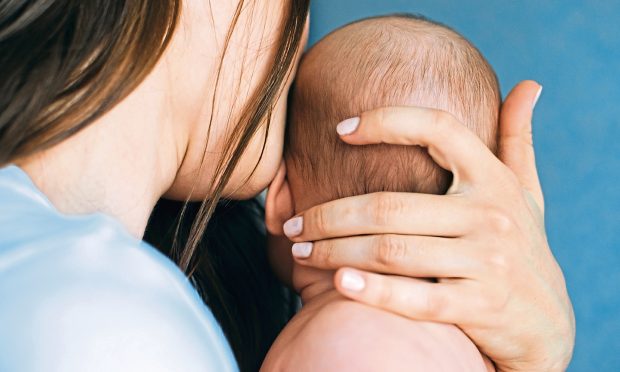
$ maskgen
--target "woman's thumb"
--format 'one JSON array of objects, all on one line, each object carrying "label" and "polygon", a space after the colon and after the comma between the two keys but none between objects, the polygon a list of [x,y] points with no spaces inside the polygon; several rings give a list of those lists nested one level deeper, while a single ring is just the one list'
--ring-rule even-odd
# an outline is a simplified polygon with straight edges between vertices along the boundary
[{"label": "woman's thumb", "polygon": [[534,108],[542,91],[542,86],[534,81],[523,81],[516,85],[506,98],[501,108],[499,128],[499,159],[513,171],[525,189],[529,191],[541,210],[544,211],[544,200],[536,166],[532,135],[532,116]]}]

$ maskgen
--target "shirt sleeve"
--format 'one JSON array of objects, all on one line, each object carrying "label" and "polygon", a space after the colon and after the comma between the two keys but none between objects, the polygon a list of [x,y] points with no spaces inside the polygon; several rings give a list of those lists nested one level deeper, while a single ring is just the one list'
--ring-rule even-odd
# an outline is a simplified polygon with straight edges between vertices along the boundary
[{"label": "shirt sleeve", "polygon": [[24,247],[13,257],[3,257],[4,267],[0,266],[0,371],[236,371],[237,367],[230,348],[216,320],[175,265],[153,248],[143,243],[133,245],[114,236],[113,232],[97,229],[92,233],[104,236],[86,236],[65,246],[50,247],[39,245]]}]

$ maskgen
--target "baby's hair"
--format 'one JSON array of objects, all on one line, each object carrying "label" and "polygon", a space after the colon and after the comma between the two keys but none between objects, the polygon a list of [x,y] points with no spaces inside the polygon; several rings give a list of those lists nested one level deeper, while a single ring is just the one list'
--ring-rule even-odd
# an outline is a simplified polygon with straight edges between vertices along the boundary
[{"label": "baby's hair", "polygon": [[470,42],[450,28],[418,15],[396,14],[364,19],[347,25],[329,34],[308,51],[301,62],[291,95],[285,149],[286,166],[304,180],[304,187],[316,194],[317,203],[349,196],[380,191],[445,193],[451,181],[451,175],[433,162],[421,147],[385,145],[355,146],[347,145],[338,138],[335,127],[341,120],[359,115],[364,111],[386,106],[419,106],[440,109],[452,114],[477,135],[495,153],[498,116],[501,99],[499,87],[495,73],[483,56]]}]

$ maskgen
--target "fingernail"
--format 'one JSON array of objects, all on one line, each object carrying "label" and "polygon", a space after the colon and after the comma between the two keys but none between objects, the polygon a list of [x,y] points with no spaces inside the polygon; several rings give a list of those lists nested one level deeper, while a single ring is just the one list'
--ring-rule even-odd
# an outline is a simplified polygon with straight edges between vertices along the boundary
[{"label": "fingernail", "polygon": [[343,121],[338,124],[336,128],[337,133],[342,136],[352,134],[356,130],[358,126],[360,121],[360,117],[353,117],[355,118],[350,118]]},{"label": "fingernail", "polygon": [[542,85],[541,85],[533,102],[532,109],[534,109],[539,99],[543,89]]},{"label": "fingernail", "polygon": [[291,237],[297,236],[297,235],[301,234],[303,227],[303,217],[299,216],[300,217],[295,217],[289,220],[283,225],[283,229],[286,236]]},{"label": "fingernail", "polygon": [[299,258],[307,258],[311,255],[313,246],[314,245],[310,242],[300,242],[302,243],[297,243],[293,244],[292,249],[292,253],[294,257]]},{"label": "fingernail", "polygon": [[348,271],[343,273],[341,280],[342,287],[348,290],[356,292],[363,290],[365,286],[365,282],[362,276],[356,273],[350,272]]}]

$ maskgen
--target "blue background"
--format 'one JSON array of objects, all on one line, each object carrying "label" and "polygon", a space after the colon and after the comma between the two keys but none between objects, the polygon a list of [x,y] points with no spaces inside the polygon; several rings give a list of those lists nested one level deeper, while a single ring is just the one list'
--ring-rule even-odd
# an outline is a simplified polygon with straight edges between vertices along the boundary
[{"label": "blue background", "polygon": [[345,23],[366,16],[398,12],[416,12],[451,26],[468,38],[480,49],[494,67],[499,77],[504,95],[521,79],[535,79],[545,88],[535,111],[534,136],[538,164],[547,204],[546,216],[549,240],[557,259],[564,270],[577,319],[577,341],[570,371],[620,371],[620,225],[620,109],[620,1],[530,0],[526,1],[392,0],[313,0],[311,19],[311,43],[315,42],[328,32]]}]

